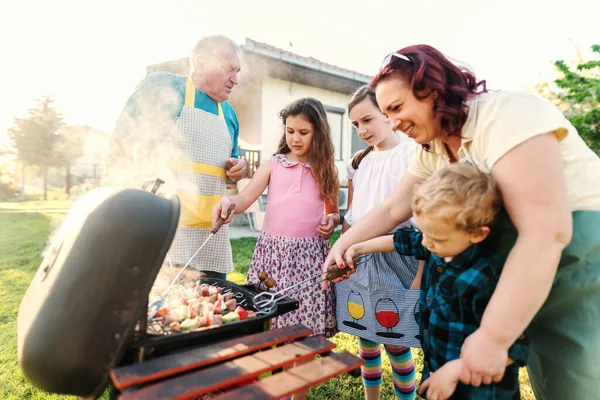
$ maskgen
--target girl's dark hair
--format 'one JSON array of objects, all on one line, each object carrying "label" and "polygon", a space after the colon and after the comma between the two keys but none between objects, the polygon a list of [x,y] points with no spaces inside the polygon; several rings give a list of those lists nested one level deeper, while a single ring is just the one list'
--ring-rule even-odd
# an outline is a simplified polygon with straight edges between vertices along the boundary
[{"label": "girl's dark hair", "polygon": [[[371,101],[379,111],[379,108],[374,91],[368,85],[364,85],[358,89],[352,94],[351,99],[348,105],[348,113],[357,105],[367,99]],[[374,146],[370,145],[364,149],[357,152],[353,157],[351,163],[353,169],[357,170],[362,160],[373,150]]]},{"label": "girl's dark hair", "polygon": [[308,155],[311,173],[320,189],[322,199],[333,204],[337,204],[337,199],[339,195],[339,186],[338,173],[334,161],[334,146],[331,137],[330,128],[325,109],[321,102],[313,98],[302,98],[291,103],[280,112],[284,130],[276,152],[278,154],[288,154],[291,150],[286,143],[286,121],[289,116],[301,116],[313,125],[314,131],[312,141]]},{"label": "girl's dark hair", "polygon": [[396,52],[409,58],[410,62],[398,57],[391,57],[390,61],[373,79],[370,86],[374,90],[380,82],[393,78],[399,78],[411,87],[414,96],[422,101],[436,91],[438,96],[434,103],[433,109],[435,116],[439,115],[441,119],[441,128],[449,135],[460,135],[463,126],[467,118],[468,108],[466,101],[477,94],[487,91],[485,80],[477,81],[473,71],[463,66],[458,66],[451,62],[438,50],[428,45],[421,44],[403,48]]}]

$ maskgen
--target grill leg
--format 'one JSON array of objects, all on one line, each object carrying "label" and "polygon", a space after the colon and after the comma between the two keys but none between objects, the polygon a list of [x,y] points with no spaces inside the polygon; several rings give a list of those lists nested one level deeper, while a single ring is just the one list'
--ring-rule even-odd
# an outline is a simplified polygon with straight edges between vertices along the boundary
[{"label": "grill leg", "polygon": [[[146,300],[143,305],[142,312],[139,322],[140,331],[138,332],[142,335],[146,335],[147,327],[147,315],[146,310],[148,310],[148,300]],[[144,362],[145,349],[143,346],[139,348],[138,355],[138,362]]]}]

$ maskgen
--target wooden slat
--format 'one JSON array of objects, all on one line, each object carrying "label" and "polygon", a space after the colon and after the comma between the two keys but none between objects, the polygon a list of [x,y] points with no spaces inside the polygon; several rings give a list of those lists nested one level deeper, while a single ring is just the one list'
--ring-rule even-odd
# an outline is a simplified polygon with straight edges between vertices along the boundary
[{"label": "wooden slat", "polygon": [[336,345],[320,336],[307,338],[297,342],[286,344],[280,347],[263,351],[227,362],[173,378],[163,382],[155,383],[135,391],[124,393],[118,398],[122,400],[151,399],[155,400],[166,399],[187,399],[209,393],[219,389],[229,388],[234,385],[250,381],[257,378],[260,374],[306,360],[314,359],[316,355],[331,351]]},{"label": "wooden slat", "polygon": [[308,336],[314,332],[301,324],[275,330],[271,330],[212,344],[209,346],[196,348],[187,352],[169,355],[138,364],[134,364],[117,368],[109,371],[115,388],[122,390],[131,386],[150,382],[194,369],[235,358],[253,352],[286,342]]},{"label": "wooden slat", "polygon": [[285,396],[289,396],[294,393],[308,390],[312,387],[325,382],[333,378],[357,368],[365,362],[347,351],[336,354],[332,354],[266,378],[258,382],[225,393],[214,398],[218,400],[278,400]]}]

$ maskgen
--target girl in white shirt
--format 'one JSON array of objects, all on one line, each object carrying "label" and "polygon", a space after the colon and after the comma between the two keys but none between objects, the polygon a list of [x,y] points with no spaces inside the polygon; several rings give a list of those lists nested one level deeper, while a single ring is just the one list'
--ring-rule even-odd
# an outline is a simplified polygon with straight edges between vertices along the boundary
[{"label": "girl in white shirt", "polygon": [[[387,118],[379,109],[374,94],[367,86],[363,86],[354,93],[348,107],[349,115],[361,139],[367,143],[368,147],[355,155],[347,167],[348,177],[348,211],[344,220],[342,233],[390,195],[407,169],[410,159],[416,148],[416,144],[413,140],[397,134],[393,131]],[[386,270],[382,274],[383,286],[393,290],[396,284],[399,289],[418,288],[416,276],[418,263],[416,259],[393,253],[376,253],[364,259],[364,264],[346,281],[336,284],[336,291],[342,293],[349,292],[352,296],[351,288],[358,284],[364,287],[368,287],[379,271]],[[367,334],[368,330],[360,325],[360,321],[343,323],[345,318],[337,317],[340,330],[359,336],[359,354],[366,362],[362,368],[362,373],[366,400],[379,400],[382,378],[380,344],[361,337],[361,329],[365,329],[363,335],[373,337],[374,333]],[[415,399],[415,379],[414,364],[410,347],[390,343],[398,340],[387,337],[384,346],[392,365],[395,395],[400,399]],[[375,314],[373,301],[366,299],[364,315]],[[347,306],[344,299],[338,299],[338,312],[346,313]],[[394,229],[412,225],[412,218]]]}]

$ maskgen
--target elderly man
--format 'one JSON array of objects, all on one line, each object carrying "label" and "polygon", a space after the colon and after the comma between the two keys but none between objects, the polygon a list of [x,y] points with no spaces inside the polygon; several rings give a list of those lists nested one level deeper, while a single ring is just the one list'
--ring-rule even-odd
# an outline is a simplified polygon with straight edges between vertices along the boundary
[{"label": "elderly man", "polygon": [[[237,76],[240,71],[240,48],[231,40],[224,36],[219,35],[202,38],[195,46],[190,56],[191,76],[176,75],[164,72],[150,74],[138,86],[128,101],[111,138],[107,159],[109,166],[109,180],[113,183],[139,184],[141,176],[158,176],[165,180],[167,188],[177,193],[181,202],[181,215],[177,232],[168,256],[173,264],[182,266],[186,264],[210,233],[212,208],[219,198],[226,194],[226,178],[237,182],[244,176],[246,165],[244,160],[238,158],[238,145],[239,125],[235,112],[227,100],[234,86],[238,84]],[[190,266],[210,277],[225,279],[226,273],[233,271],[232,257],[227,226],[224,226],[193,259]]]}]

